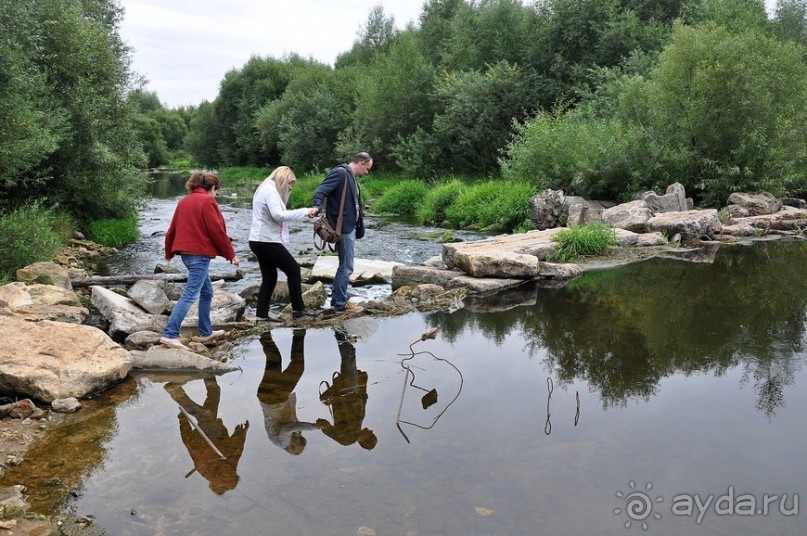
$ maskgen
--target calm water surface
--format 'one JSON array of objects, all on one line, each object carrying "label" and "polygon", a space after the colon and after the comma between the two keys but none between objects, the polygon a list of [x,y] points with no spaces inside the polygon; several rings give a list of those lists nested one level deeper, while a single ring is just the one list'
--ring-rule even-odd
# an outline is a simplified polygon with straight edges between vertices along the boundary
[{"label": "calm water surface", "polygon": [[[498,534],[676,534],[767,535],[804,534],[807,524],[796,498],[807,499],[805,332],[807,309],[807,242],[776,242],[722,248],[711,265],[657,259],[617,269],[587,273],[562,289],[523,288],[515,298],[525,305],[487,314],[478,303],[452,313],[413,314],[389,319],[357,319],[335,329],[277,330],[238,342],[229,350],[242,371],[211,378],[141,373],[94,400],[32,449],[24,463],[4,479],[27,482],[37,510],[60,509],[91,516],[113,535],[326,534]],[[180,407],[192,414],[227,460],[223,462],[190,426]],[[430,327],[439,329],[435,340],[419,340]],[[764,497],[777,496],[763,512]],[[694,501],[710,505],[699,512]]]}]

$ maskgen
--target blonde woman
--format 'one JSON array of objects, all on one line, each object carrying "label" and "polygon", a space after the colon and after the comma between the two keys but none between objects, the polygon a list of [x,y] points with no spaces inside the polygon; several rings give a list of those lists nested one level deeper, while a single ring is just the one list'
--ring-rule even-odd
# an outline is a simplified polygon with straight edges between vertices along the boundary
[{"label": "blonde woman", "polygon": [[262,277],[255,314],[259,320],[280,321],[279,317],[270,314],[269,309],[270,301],[277,282],[277,270],[286,274],[294,319],[314,318],[317,313],[305,308],[302,297],[300,266],[284,245],[289,243],[288,222],[313,218],[317,212],[313,208],[287,209],[286,204],[297,178],[289,167],[281,166],[274,170],[261,184],[256,191],[253,198],[253,215],[249,238],[250,249],[257,257]]}]

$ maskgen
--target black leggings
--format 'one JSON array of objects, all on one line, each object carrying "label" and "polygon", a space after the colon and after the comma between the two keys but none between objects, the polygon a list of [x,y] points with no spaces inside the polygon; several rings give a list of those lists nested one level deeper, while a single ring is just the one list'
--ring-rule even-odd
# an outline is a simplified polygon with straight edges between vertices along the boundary
[{"label": "black leggings", "polygon": [[258,295],[256,313],[257,317],[267,317],[271,298],[277,282],[277,269],[286,274],[291,304],[294,311],[302,311],[304,307],[301,285],[301,274],[299,265],[282,243],[249,241],[250,249],[257,257],[262,277],[262,281]]}]

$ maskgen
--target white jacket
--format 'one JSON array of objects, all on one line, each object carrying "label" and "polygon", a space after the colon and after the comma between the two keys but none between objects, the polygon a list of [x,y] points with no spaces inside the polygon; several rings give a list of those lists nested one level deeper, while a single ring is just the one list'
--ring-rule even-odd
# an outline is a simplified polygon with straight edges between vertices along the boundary
[{"label": "white jacket", "polygon": [[252,207],[253,213],[251,226],[248,241],[271,242],[286,244],[289,242],[289,234],[287,222],[308,219],[308,208],[302,208],[288,211],[284,202],[281,198],[276,186],[273,182],[269,182],[264,186],[258,189],[253,198],[253,203]]}]

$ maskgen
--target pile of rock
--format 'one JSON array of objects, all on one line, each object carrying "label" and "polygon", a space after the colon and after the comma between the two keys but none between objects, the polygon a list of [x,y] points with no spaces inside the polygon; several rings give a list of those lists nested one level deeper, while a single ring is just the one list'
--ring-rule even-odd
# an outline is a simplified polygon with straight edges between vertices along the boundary
[{"label": "pile of rock", "polygon": [[[720,213],[715,209],[696,209],[680,183],[669,185],[663,196],[651,191],[637,194],[634,200],[620,204],[604,201],[592,201],[565,195],[562,191],[546,190],[530,199],[532,222],[536,230],[521,234],[503,235],[472,242],[445,244],[440,258],[431,259],[423,266],[396,266],[393,271],[392,285],[394,289],[425,284],[437,285],[443,289],[464,288],[471,295],[479,296],[490,295],[534,280],[545,285],[561,285],[578,276],[586,269],[594,269],[644,259],[658,255],[698,262],[710,262],[717,250],[713,243],[736,241],[738,237],[746,237],[775,234],[782,236],[800,236],[807,225],[807,203],[803,200],[792,199],[780,200],[765,192],[758,194],[731,194],[727,209]],[[585,260],[580,264],[550,262],[557,248],[553,237],[563,229],[599,221],[614,229],[617,245],[643,249],[641,253],[621,256],[621,261]]]}]

